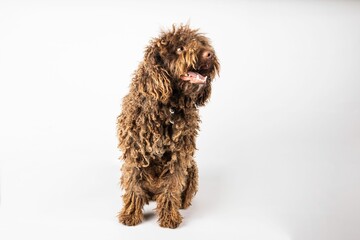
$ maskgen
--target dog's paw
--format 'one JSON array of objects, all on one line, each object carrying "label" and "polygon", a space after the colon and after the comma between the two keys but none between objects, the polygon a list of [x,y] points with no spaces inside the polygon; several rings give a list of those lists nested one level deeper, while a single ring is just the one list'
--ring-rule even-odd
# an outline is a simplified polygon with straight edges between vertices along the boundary
[{"label": "dog's paw", "polygon": [[134,226],[142,222],[142,216],[138,214],[129,214],[131,215],[120,213],[118,216],[119,222],[125,225],[130,226]]},{"label": "dog's paw", "polygon": [[187,201],[184,201],[181,206],[180,209],[186,209],[191,206],[191,203]]},{"label": "dog's paw", "polygon": [[173,229],[178,227],[181,223],[182,222],[182,218],[179,212],[177,212],[175,213],[170,214],[165,214],[161,217],[159,219],[159,224],[160,226],[165,228],[169,228]]}]

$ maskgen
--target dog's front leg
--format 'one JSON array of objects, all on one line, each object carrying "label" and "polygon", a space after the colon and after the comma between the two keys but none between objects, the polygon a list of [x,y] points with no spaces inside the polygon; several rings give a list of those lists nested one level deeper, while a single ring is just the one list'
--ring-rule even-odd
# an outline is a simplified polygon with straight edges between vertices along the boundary
[{"label": "dog's front leg", "polygon": [[120,222],[126,225],[131,226],[139,224],[142,220],[143,216],[142,209],[144,204],[148,202],[148,195],[144,191],[141,185],[141,181],[139,181],[140,175],[140,170],[133,166],[129,166],[125,163],[122,168],[123,174],[121,180],[121,184],[125,191],[123,198],[123,207],[121,211],[118,216],[119,222]]},{"label": "dog's front leg", "polygon": [[172,228],[177,228],[182,221],[182,217],[179,211],[181,204],[181,195],[183,188],[185,184],[185,176],[184,171],[181,170],[180,167],[175,167],[175,170],[171,172],[169,170],[163,178],[163,188],[162,192],[158,195],[156,199],[157,205],[158,221],[161,227]]}]

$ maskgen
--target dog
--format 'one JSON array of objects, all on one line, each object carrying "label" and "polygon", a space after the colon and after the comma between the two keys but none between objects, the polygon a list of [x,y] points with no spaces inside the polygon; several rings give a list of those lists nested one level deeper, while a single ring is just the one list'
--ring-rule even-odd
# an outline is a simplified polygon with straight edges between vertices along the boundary
[{"label": "dog", "polygon": [[143,218],[142,207],[151,200],[155,200],[157,205],[156,209],[159,225],[166,228],[177,228],[182,221],[182,217],[179,210],[189,207],[198,187],[198,169],[193,157],[196,147],[195,139],[198,133],[200,120],[198,107],[203,106],[208,102],[211,94],[211,85],[214,78],[219,75],[220,65],[209,39],[197,29],[192,29],[187,25],[173,25],[171,29],[161,32],[160,36],[151,40],[145,50],[144,56],[133,76],[129,92],[123,99],[121,113],[117,119],[117,134],[119,142],[118,147],[122,153],[121,157],[124,161],[122,167],[121,185],[124,191],[123,197],[123,207],[118,216],[119,222],[131,226],[139,224]]}]

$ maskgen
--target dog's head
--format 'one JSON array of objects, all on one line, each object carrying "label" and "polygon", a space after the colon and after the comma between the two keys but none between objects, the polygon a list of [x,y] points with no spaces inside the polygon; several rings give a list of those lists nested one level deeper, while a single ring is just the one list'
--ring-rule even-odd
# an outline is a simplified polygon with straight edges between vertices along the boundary
[{"label": "dog's head", "polygon": [[175,88],[179,90],[188,92],[193,91],[200,92],[205,86],[209,86],[211,82],[219,72],[220,66],[214,50],[210,43],[209,39],[196,30],[190,29],[188,25],[181,25],[177,27],[174,25],[171,30],[162,32],[159,37],[151,40],[149,45],[145,51],[145,64],[147,71],[153,81],[148,83],[146,90],[154,92],[152,95],[163,102],[169,99]]}]

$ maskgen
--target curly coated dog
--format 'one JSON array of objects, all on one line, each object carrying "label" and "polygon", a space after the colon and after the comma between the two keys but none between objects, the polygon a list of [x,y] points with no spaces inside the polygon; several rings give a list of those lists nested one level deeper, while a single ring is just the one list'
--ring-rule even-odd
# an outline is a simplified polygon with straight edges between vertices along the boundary
[{"label": "curly coated dog", "polygon": [[144,204],[148,204],[149,200],[155,200],[157,204],[158,221],[161,227],[176,228],[183,221],[178,209],[188,207],[197,190],[198,180],[198,172],[194,157],[196,146],[195,140],[199,130],[199,114],[198,107],[205,105],[211,95],[211,84],[215,76],[219,73],[220,65],[208,38],[196,30],[190,29],[188,25],[173,26],[172,29],[161,33],[159,37],[152,39],[145,50],[144,59],[139,65],[133,76],[129,93],[123,98],[122,111],[117,120],[117,133],[123,161],[121,183],[124,190],[123,201],[123,207],[118,216],[120,222],[126,225],[135,225],[141,222],[143,218],[142,211]]}]

